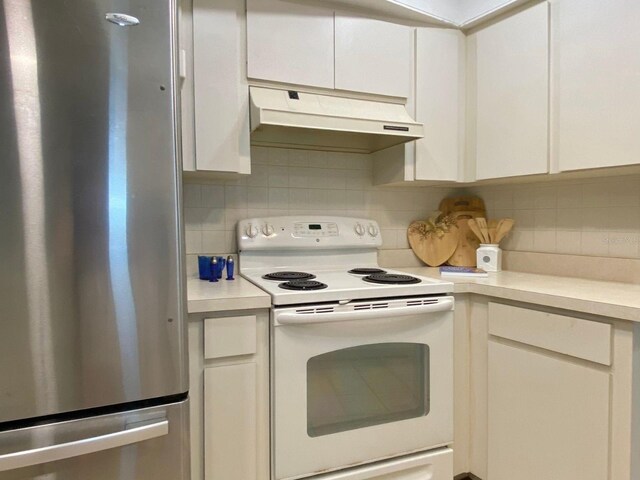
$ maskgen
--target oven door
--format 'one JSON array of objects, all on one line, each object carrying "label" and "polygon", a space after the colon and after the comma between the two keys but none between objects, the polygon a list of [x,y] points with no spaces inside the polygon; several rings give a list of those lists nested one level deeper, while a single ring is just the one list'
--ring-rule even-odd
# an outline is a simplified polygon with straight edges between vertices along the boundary
[{"label": "oven door", "polygon": [[299,478],[386,458],[451,444],[453,439],[453,297],[426,297],[406,299],[357,302],[344,305],[290,307],[273,311],[272,387],[274,447],[274,478],[278,480]]}]

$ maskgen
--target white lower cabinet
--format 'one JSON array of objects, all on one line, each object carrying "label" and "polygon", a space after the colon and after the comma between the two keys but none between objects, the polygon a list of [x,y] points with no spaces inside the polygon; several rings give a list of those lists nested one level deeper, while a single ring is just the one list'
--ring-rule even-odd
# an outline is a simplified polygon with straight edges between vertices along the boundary
[{"label": "white lower cabinet", "polygon": [[242,364],[204,368],[204,400],[205,404],[204,423],[205,478],[212,480],[244,479],[249,480],[257,479],[257,419],[256,364],[252,362]]},{"label": "white lower cabinet", "polygon": [[468,386],[468,437],[457,437],[454,447],[463,446],[468,449],[468,471],[484,480],[637,480],[632,471],[634,449],[632,441],[634,407],[633,390],[634,374],[634,337],[638,332],[630,322],[524,304],[501,303],[483,296],[471,295],[459,301],[457,307],[468,310],[469,327]]},{"label": "white lower cabinet", "polygon": [[543,478],[569,480],[602,480],[608,478],[609,462],[611,394],[611,324],[491,302],[488,306],[488,477],[492,480],[531,480]]},{"label": "white lower cabinet", "polygon": [[191,412],[191,480],[270,480],[269,425],[269,353],[268,310],[217,313],[210,316],[191,316],[189,328]]},{"label": "white lower cabinet", "polygon": [[609,419],[610,374],[591,365],[573,362],[560,356],[533,351],[517,345],[506,345],[492,339],[489,343],[488,376],[488,474],[491,480],[538,480],[543,478],[569,480],[603,480],[608,478]]}]

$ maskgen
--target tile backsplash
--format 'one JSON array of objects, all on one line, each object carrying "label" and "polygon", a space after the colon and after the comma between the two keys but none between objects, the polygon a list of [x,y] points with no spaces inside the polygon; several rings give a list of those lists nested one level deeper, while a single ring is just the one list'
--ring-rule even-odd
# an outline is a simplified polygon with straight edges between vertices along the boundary
[{"label": "tile backsplash", "polygon": [[504,250],[625,258],[640,258],[640,175],[620,177],[609,177],[536,184],[474,187],[465,191],[481,196],[485,201],[489,216],[494,218],[511,217],[517,221],[514,231],[503,246]]},{"label": "tile backsplash", "polygon": [[368,155],[334,153],[254,147],[252,151],[252,175],[235,180],[185,180],[184,197],[187,254],[228,254],[237,252],[235,230],[237,220],[252,217],[305,214],[353,216],[376,219],[380,224],[384,249],[407,249],[406,230],[411,220],[425,218],[438,206],[441,199],[452,194],[476,194],[484,199],[490,218],[513,217],[516,221],[515,229],[503,244],[504,250],[624,258],[640,258],[640,175],[528,184],[460,188],[430,187],[375,187],[372,183],[372,161]]},{"label": "tile backsplash", "polygon": [[307,214],[352,216],[376,219],[380,224],[384,249],[398,249],[409,248],[406,238],[406,230],[412,220],[427,217],[437,206],[439,202],[452,189],[437,187],[373,187],[372,182],[372,161],[368,155],[334,153],[254,147],[252,151],[252,175],[236,180],[185,180],[184,195],[186,242],[187,254],[207,253],[224,254],[236,252],[235,226],[238,220],[252,217]]}]

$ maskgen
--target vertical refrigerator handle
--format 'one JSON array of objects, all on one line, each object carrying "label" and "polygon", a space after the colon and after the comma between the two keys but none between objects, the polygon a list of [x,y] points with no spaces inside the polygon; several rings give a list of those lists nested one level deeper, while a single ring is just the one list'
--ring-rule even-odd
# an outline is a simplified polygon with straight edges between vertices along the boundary
[{"label": "vertical refrigerator handle", "polygon": [[158,422],[108,434],[60,444],[0,455],[0,472],[76,457],[141,442],[169,434],[169,428],[168,419]]}]

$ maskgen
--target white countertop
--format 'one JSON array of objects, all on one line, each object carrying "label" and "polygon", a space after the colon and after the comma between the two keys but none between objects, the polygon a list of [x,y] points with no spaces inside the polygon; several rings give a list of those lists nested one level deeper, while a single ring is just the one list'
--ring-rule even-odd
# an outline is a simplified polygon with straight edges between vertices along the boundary
[{"label": "white countertop", "polygon": [[[454,293],[470,293],[599,315],[631,321],[640,322],[640,285],[634,284],[588,280],[566,277],[533,274],[518,272],[505,271],[490,274],[489,278],[445,277],[454,284]],[[189,313],[198,313],[261,308],[268,308],[272,305],[270,296],[246,280],[238,277],[233,281],[208,282],[190,277],[187,282]],[[436,278],[441,277],[437,268],[405,268],[396,269],[407,273]]]},{"label": "white countertop", "polygon": [[271,296],[248,281],[238,276],[233,281],[228,281],[223,278],[217,282],[209,282],[192,277],[187,279],[187,287],[188,313],[218,312],[222,311],[255,309],[260,308],[271,308]]},{"label": "white countertop", "polygon": [[[633,321],[640,322],[640,285],[635,284],[589,280],[574,278],[534,274],[519,272],[504,271],[496,273],[490,273],[488,278],[446,277],[446,279],[454,282],[454,293],[471,293],[511,300],[553,307]],[[402,268],[401,270],[419,275],[440,278],[439,269],[424,267],[422,268]]]}]

